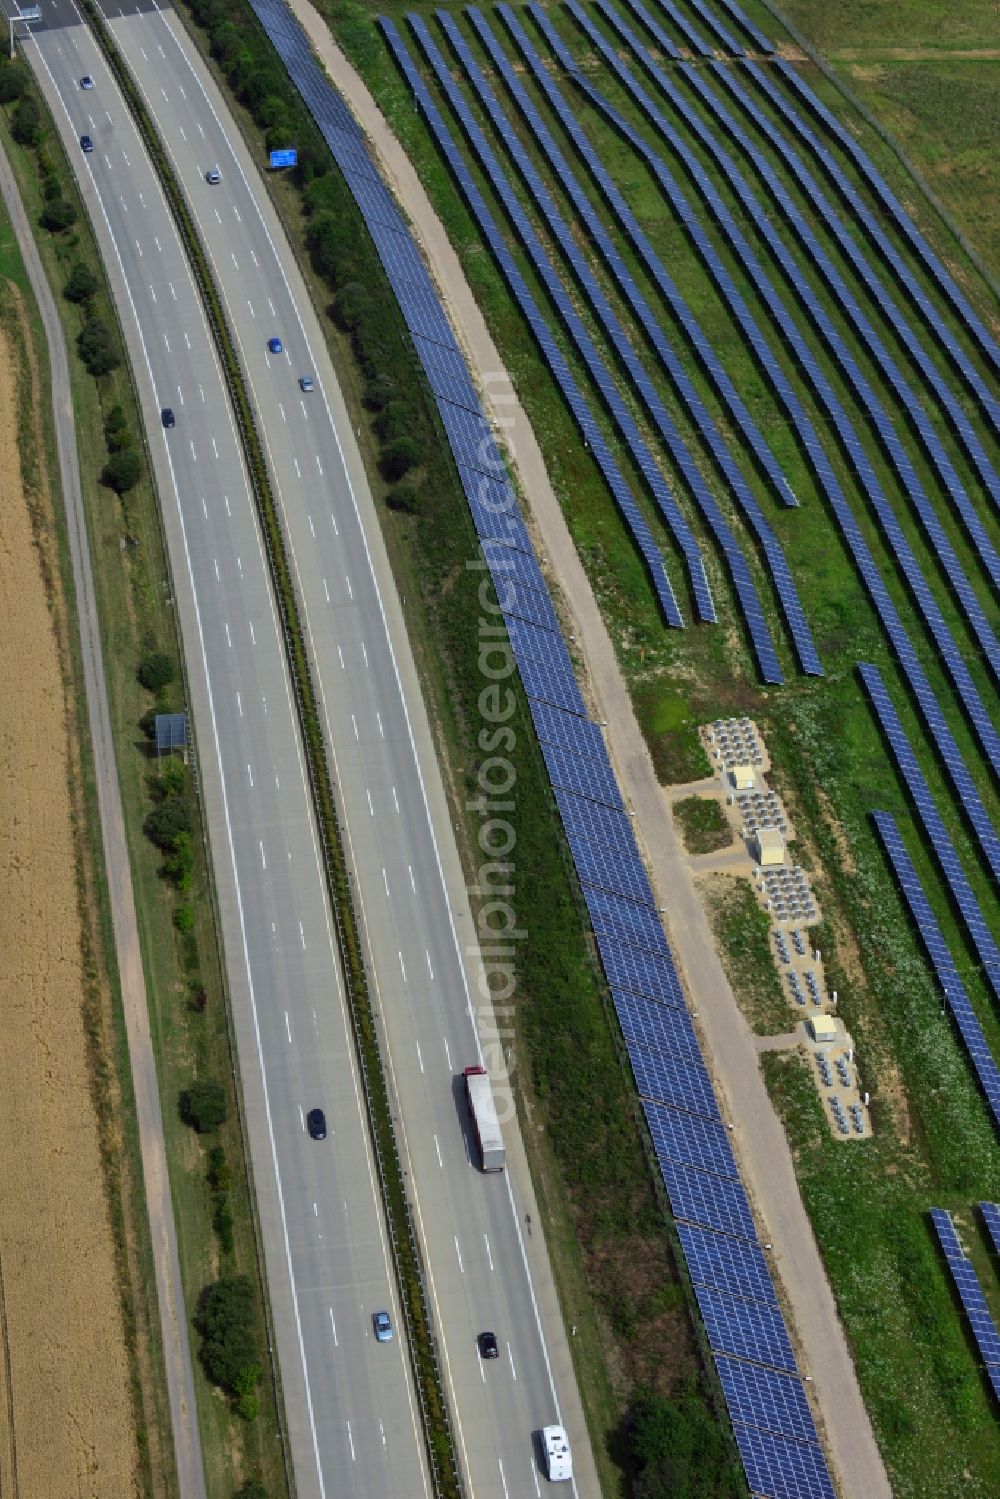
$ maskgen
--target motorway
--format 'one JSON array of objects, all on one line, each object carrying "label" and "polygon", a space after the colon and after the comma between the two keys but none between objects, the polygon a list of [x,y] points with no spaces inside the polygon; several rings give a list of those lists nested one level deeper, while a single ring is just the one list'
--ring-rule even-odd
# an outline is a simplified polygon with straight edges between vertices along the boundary
[{"label": "motorway", "polygon": [[[285,669],[257,527],[216,359],[170,217],[121,100],[70,0],[57,0],[28,45],[101,237],[139,383],[163,504],[195,717],[297,1486],[300,1495],[426,1493],[424,1464],[343,998]],[[480,1054],[475,1019],[488,1031],[491,1016],[470,1001],[472,923],[433,747],[373,505],[320,329],[249,154],[174,16],[154,8],[107,17],[165,139],[217,273],[265,437],[312,651],[398,1107],[409,1182],[426,1256],[460,1453],[472,1493],[490,1497],[541,1492],[533,1430],[561,1416],[573,1441],[580,1493],[598,1493],[566,1342],[537,1228],[528,1246],[522,1226],[533,1204],[515,1126],[507,1128],[514,1170],[488,1179],[476,1171],[455,1075]],[[303,1111],[318,1104],[328,1113],[329,1139],[315,1144],[304,1135]],[[391,1310],[398,1335],[391,1345],[375,1345],[369,1318],[381,1306]],[[503,1357],[484,1367],[474,1338],[485,1327],[497,1331]],[[159,408],[175,410],[176,429],[159,431]],[[296,377],[313,374],[317,390],[303,396]],[[87,131],[96,149],[84,157],[77,140]],[[223,182],[209,187],[204,172],[217,165]],[[266,340],[277,334],[285,352],[269,355]],[[84,73],[97,81],[90,94],[78,88]]]}]

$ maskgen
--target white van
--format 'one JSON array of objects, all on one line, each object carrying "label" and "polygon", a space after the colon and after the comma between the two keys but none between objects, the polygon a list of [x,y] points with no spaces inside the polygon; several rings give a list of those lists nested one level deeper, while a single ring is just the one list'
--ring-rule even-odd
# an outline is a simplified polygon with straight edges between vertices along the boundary
[{"label": "white van", "polygon": [[551,1481],[571,1480],[572,1476],[572,1457],[566,1433],[562,1426],[552,1425],[542,1429],[542,1443],[547,1478]]}]

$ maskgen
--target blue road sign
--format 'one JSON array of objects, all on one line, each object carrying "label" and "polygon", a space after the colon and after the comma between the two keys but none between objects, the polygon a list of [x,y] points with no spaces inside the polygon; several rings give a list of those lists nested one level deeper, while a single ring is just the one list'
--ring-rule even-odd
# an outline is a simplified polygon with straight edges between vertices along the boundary
[{"label": "blue road sign", "polygon": [[270,151],[269,163],[271,168],[294,167],[297,163],[297,148],[274,150]]}]

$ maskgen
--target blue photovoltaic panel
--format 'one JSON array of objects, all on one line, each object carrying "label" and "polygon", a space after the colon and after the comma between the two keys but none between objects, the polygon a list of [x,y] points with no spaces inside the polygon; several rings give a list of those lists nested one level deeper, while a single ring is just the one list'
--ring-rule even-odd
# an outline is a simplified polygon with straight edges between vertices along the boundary
[{"label": "blue photovoltaic panel", "polygon": [[[859,664],[859,674],[872,702],[893,756],[905,781],[942,872],[961,914],[994,994],[1000,999],[1000,948],[975,896],[898,715],[877,668],[871,665]],[[975,829],[980,844],[1000,880],[1000,844],[988,819]]]},{"label": "blue photovoltaic panel", "polygon": [[685,1008],[679,981],[671,958],[644,952],[603,933],[597,933],[597,940],[602,962],[611,987],[647,997],[660,1003],[680,1008]]},{"label": "blue photovoltaic panel", "polygon": [[743,1301],[703,1286],[696,1286],[695,1291],[711,1350],[732,1355],[763,1366],[795,1373],[796,1369],[794,1354],[779,1308],[757,1301]]},{"label": "blue photovoltaic panel", "polygon": [[677,1229],[692,1283],[711,1286],[747,1300],[752,1299],[777,1304],[777,1298],[765,1255],[759,1246],[690,1224],[678,1223]]},{"label": "blue photovoltaic panel", "polygon": [[[658,356],[711,453],[729,493],[738,501],[757,535],[771,572],[805,671],[821,674],[818,656],[780,544],[685,367],[667,339],[653,311],[614,246],[604,226],[481,13],[473,8],[466,12],[534,136],[551,163],[555,175],[573,202],[576,220],[601,253],[642,328],[653,343]],[[660,433],[681,468],[733,569],[740,571],[740,555],[733,536],[709,494],[660,397],[585,258],[578,252],[575,236],[528,156],[513,147],[516,139],[454,21],[444,12],[438,16],[495,128],[525,180],[551,231]],[[530,44],[515,18],[505,8],[503,16],[530,63]],[[783,480],[771,453],[753,427],[756,454],[765,464],[768,458]],[[758,606],[745,591],[739,595],[755,619]]]},{"label": "blue photovoltaic panel", "polygon": [[[537,698],[586,718],[586,709],[574,676],[570,673],[554,673],[530,660],[518,661],[518,667],[524,688],[529,698]],[[564,784],[568,789],[583,791],[579,778],[574,778],[564,771],[565,778],[552,784]]]},{"label": "blue photovoltaic panel", "polygon": [[[605,804],[618,810],[623,810],[624,805],[613,773],[608,763],[600,764],[576,755],[566,753],[549,744],[542,744],[542,752],[553,785]],[[546,696],[541,692],[532,695]]]},{"label": "blue photovoltaic panel", "polygon": [[691,1019],[687,1011],[673,1006],[666,1006],[619,989],[613,989],[612,994],[616,1011],[623,1034],[628,1042],[637,1042],[649,1050],[670,1052],[682,1059],[689,1059],[701,1068],[701,1052]]},{"label": "blue photovoltaic panel", "polygon": [[627,1042],[627,1049],[641,1098],[668,1103],[708,1119],[717,1118],[717,1107],[709,1079],[702,1063],[667,1052],[651,1052],[635,1042]]},{"label": "blue photovoltaic panel", "polygon": [[544,576],[534,556],[518,547],[494,540],[484,539],[480,543],[484,558],[493,577],[500,581],[510,578],[538,592],[548,592]]},{"label": "blue photovoltaic panel", "polygon": [[837,1499],[821,1447],[799,1442],[739,1423],[734,1428],[740,1454],[752,1493],[771,1499]]},{"label": "blue photovoltaic panel", "polygon": [[[600,761],[606,760],[607,754],[600,728],[593,722],[573,714],[568,714],[541,702],[531,702],[531,714],[535,730],[539,739],[567,751]],[[594,836],[588,832],[586,836]]]},{"label": "blue photovoltaic panel", "polygon": [[562,635],[541,627],[511,613],[505,619],[508,636],[519,660],[523,658],[535,661],[556,671],[572,673],[573,669]]},{"label": "blue photovoltaic panel", "polygon": [[735,0],[716,0],[725,9],[736,23],[750,39],[755,49],[763,54],[770,55],[775,51],[773,43],[766,37],[753,25],[735,2]]},{"label": "blue photovoltaic panel", "polygon": [[549,593],[527,585],[512,576],[505,569],[491,573],[500,607],[503,613],[516,616],[561,636],[557,617]]},{"label": "blue photovoltaic panel", "polygon": [[[564,826],[580,832],[593,842],[603,843],[609,847],[618,847],[630,852],[636,846],[630,821],[624,812],[555,786],[554,794]],[[539,738],[555,742],[551,737],[540,733]]]},{"label": "blue photovoltaic panel", "polygon": [[[935,641],[973,727],[992,765],[1000,772],[1000,740],[967,665],[905,535],[901,532],[867,452],[830,382],[717,189],[712,178],[646,92],[640,88],[613,49],[573,1],[566,6],[646,116],[679,155],[798,362],[827,413],[846,456],[879,519],[919,609]],[[791,415],[879,613],[910,678],[931,692],[903,626],[816,432],[783,375],[735,283],[664,162],[579,69],[539,6],[527,7],[575,84],[645,160],[752,344],[765,371]],[[773,231],[728,156],[725,176],[749,214],[761,216],[761,234]],[[816,323],[828,328],[830,320],[809,284],[800,278],[795,283],[796,292],[806,300]]]},{"label": "blue photovoltaic panel", "polygon": [[776,1372],[717,1353],[715,1362],[728,1408],[733,1420],[806,1442],[818,1443],[816,1429],[800,1379],[783,1372]]},{"label": "blue photovoltaic panel", "polygon": [[971,1061],[996,1122],[1000,1125],[1000,1072],[941,930],[894,819],[886,812],[874,812],[873,817],[916,927],[919,932],[960,1034],[969,1052]]},{"label": "blue photovoltaic panel", "polygon": [[644,1099],[643,1106],[652,1141],[658,1158],[689,1166],[737,1181],[738,1174],[725,1127],[720,1123],[672,1106]]},{"label": "blue photovoltaic panel", "polygon": [[756,1244],[756,1231],[745,1193],[741,1185],[692,1168],[661,1160],[661,1169],[674,1216],[684,1221]]},{"label": "blue photovoltaic panel", "polygon": [[581,885],[617,894],[638,902],[646,900],[649,894],[648,878],[637,853],[626,853],[619,849],[609,850],[604,845],[596,844],[567,829],[567,837]]},{"label": "blue photovoltaic panel", "polygon": [[1000,1255],[1000,1205],[984,1201],[978,1204],[995,1250]]},{"label": "blue photovoltaic panel", "polygon": [[931,1209],[930,1215],[943,1252],[983,1361],[1000,1371],[1000,1336],[972,1264],[964,1253],[951,1217],[944,1209]]},{"label": "blue photovoltaic panel", "polygon": [[670,957],[669,949],[659,916],[647,906],[640,906],[605,892],[585,891],[585,898],[594,932],[617,940],[647,952]]}]

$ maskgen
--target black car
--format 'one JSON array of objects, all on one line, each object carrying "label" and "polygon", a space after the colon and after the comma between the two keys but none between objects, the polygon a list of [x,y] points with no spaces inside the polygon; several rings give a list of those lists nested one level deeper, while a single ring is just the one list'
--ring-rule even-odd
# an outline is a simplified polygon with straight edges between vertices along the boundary
[{"label": "black car", "polygon": [[175,415],[173,409],[168,407],[162,409],[161,416],[162,424],[165,429],[173,428],[176,424]]},{"label": "black car", "polygon": [[491,1331],[484,1331],[479,1335],[477,1340],[480,1354],[483,1359],[494,1359],[499,1357],[498,1341],[495,1333]]},{"label": "black car", "polygon": [[324,1140],[327,1135],[327,1124],[324,1111],[319,1108],[314,1108],[306,1115],[306,1122],[309,1135],[314,1140]]},{"label": "black car", "polygon": [[92,138],[87,134],[80,135],[80,145],[83,152],[88,153],[93,152],[94,148],[94,144]]}]

